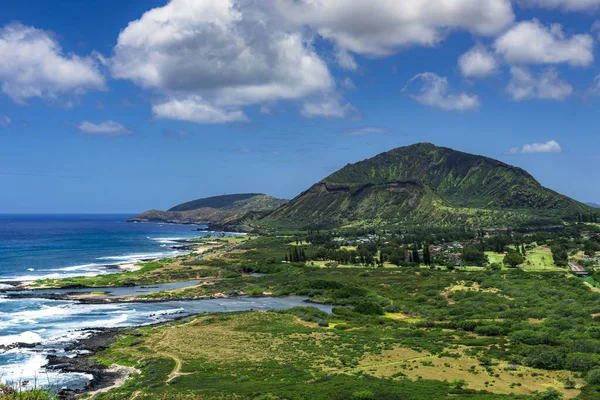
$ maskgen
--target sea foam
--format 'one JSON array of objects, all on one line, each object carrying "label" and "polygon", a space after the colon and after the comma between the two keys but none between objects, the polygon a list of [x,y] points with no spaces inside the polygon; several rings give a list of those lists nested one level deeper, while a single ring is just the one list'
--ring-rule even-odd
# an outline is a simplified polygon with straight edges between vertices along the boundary
[{"label": "sea foam", "polygon": [[9,346],[18,343],[23,343],[30,344],[41,343],[43,340],[39,334],[35,332],[31,331],[27,331],[16,335],[12,335],[0,336],[0,345],[5,346]]}]

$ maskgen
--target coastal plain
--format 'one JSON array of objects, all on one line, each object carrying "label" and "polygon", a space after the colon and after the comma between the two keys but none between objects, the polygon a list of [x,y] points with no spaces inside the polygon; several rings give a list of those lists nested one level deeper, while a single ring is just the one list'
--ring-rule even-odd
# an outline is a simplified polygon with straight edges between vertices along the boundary
[{"label": "coastal plain", "polygon": [[[124,278],[132,284],[205,278],[203,282],[186,287],[121,298],[102,297],[94,301],[126,302],[231,298],[238,296],[283,296],[294,294],[308,297],[313,304],[334,304],[333,313],[323,312],[309,304],[284,311],[255,311],[199,315],[156,326],[132,328],[116,332],[109,347],[90,357],[109,372],[118,366],[129,368],[128,379],[120,378],[120,386],[102,392],[94,391],[94,398],[179,399],[243,398],[278,399],[378,399],[382,398],[433,399],[452,397],[475,399],[536,399],[557,392],[564,398],[595,398],[595,388],[586,383],[584,369],[591,370],[596,361],[593,348],[599,294],[589,289],[588,282],[570,276],[567,270],[551,266],[546,270],[504,267],[498,271],[473,265],[450,268],[442,265],[398,267],[386,262],[383,268],[363,264],[341,267],[325,261],[312,264],[319,247],[311,242],[315,238],[285,235],[202,238],[185,243],[195,248],[191,253],[170,259],[142,263],[138,271],[114,275],[42,282],[45,286],[84,285],[95,291],[98,287],[122,284]],[[296,249],[303,249],[308,259],[303,262],[284,261]],[[532,248],[533,259],[538,259],[536,247]],[[580,350],[569,356],[568,348]]]}]

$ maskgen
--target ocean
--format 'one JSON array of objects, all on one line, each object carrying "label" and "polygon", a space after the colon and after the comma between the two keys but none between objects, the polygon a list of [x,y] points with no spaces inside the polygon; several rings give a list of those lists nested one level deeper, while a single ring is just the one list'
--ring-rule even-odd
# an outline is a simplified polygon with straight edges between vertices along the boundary
[{"label": "ocean", "polygon": [[169,248],[177,243],[172,240],[205,235],[207,233],[194,231],[199,226],[185,225],[128,223],[124,222],[132,215],[0,215],[0,281],[28,280],[44,278],[55,278],[71,276],[90,276],[102,273],[113,272],[107,266],[138,261],[142,259],[175,255],[182,253]]},{"label": "ocean", "polygon": [[[199,226],[181,225],[124,223],[129,215],[1,215],[0,220],[0,282],[0,343],[0,382],[28,387],[45,386],[58,390],[65,388],[82,389],[91,378],[88,374],[66,373],[46,368],[50,356],[75,356],[78,351],[66,350],[74,341],[88,336],[97,328],[135,326],[164,322],[177,317],[205,312],[223,312],[256,309],[283,309],[302,304],[305,298],[298,297],[276,298],[244,298],[148,303],[82,304],[77,302],[36,298],[12,298],[1,290],[11,287],[13,282],[36,279],[114,273],[116,264],[133,263],[145,259],[178,255],[184,252],[171,249],[178,239],[203,236],[209,233],[194,230]],[[133,287],[114,289],[116,295],[147,293],[148,288]],[[192,285],[197,282],[152,285],[155,291]],[[41,297],[49,291],[41,291],[36,293]]]}]

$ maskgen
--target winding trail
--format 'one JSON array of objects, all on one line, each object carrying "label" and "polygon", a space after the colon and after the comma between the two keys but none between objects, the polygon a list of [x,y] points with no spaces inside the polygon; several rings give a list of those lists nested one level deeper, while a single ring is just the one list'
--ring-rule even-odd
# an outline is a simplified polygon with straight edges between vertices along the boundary
[{"label": "winding trail", "polygon": [[162,352],[158,354],[160,354],[168,357],[173,359],[175,362],[175,366],[165,382],[169,383],[174,379],[180,376],[189,375],[192,373],[185,373],[181,372],[182,367],[183,363],[181,359],[175,355],[171,353],[166,352]]},{"label": "winding trail", "polygon": [[[166,351],[162,351],[158,349],[154,350],[160,355],[173,359],[175,363],[175,366],[165,381],[166,384],[170,383],[174,379],[181,376],[189,375],[193,373],[188,373],[180,372],[183,366],[183,362],[178,356]],[[170,330],[165,330],[164,334],[163,332],[161,343],[166,338]],[[193,320],[184,324],[186,325],[190,324],[196,321],[196,319]],[[176,327],[172,327],[171,329],[176,329]]]}]

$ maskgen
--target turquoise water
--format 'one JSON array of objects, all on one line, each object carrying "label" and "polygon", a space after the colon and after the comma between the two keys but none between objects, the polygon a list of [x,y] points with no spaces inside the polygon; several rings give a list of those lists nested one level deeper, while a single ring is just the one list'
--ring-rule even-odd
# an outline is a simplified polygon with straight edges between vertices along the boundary
[{"label": "turquoise water", "polygon": [[[178,317],[205,312],[226,312],[254,310],[286,309],[301,305],[307,305],[305,297],[290,296],[278,298],[260,298],[240,297],[236,298],[150,303],[95,304],[89,305],[72,302],[41,299],[14,299],[0,298],[0,345],[14,345],[15,343],[36,344],[32,349],[24,344],[6,351],[0,350],[0,381],[7,383],[17,383],[25,381],[58,389],[65,387],[77,389],[83,387],[92,377],[84,374],[70,373],[66,374],[45,370],[49,355],[73,356],[76,352],[64,350],[75,340],[86,337],[97,327],[114,327],[135,326],[163,322]],[[327,312],[331,312],[331,306],[313,305]]]},{"label": "turquoise water", "polygon": [[183,253],[169,248],[178,244],[172,240],[201,236],[207,233],[194,231],[199,226],[163,224],[136,224],[124,222],[132,215],[0,215],[0,281],[25,280],[53,277],[92,275],[114,272],[114,265],[133,262],[148,258],[164,257]]},{"label": "turquoise water", "polygon": [[[150,258],[163,257],[184,253],[170,248],[177,245],[176,239],[204,236],[209,233],[193,231],[199,227],[187,225],[134,224],[122,222],[131,216],[125,215],[34,216],[12,216],[2,215],[0,219],[0,291],[0,382],[15,383],[29,381],[31,385],[45,385],[55,388],[81,388],[92,378],[84,374],[64,373],[45,369],[50,355],[76,355],[74,351],[66,351],[70,344],[91,334],[95,328],[133,326],[163,322],[177,317],[204,312],[224,312],[250,310],[284,309],[303,304],[306,299],[301,297],[271,298],[241,298],[153,303],[84,304],[73,301],[61,301],[38,298],[12,298],[1,290],[10,287],[12,282],[47,277],[59,277],[116,273],[115,264],[130,263]],[[190,282],[111,290],[114,296],[180,287],[196,283]],[[39,291],[36,296],[42,296],[49,291]],[[327,312],[331,307],[321,306]]]}]

